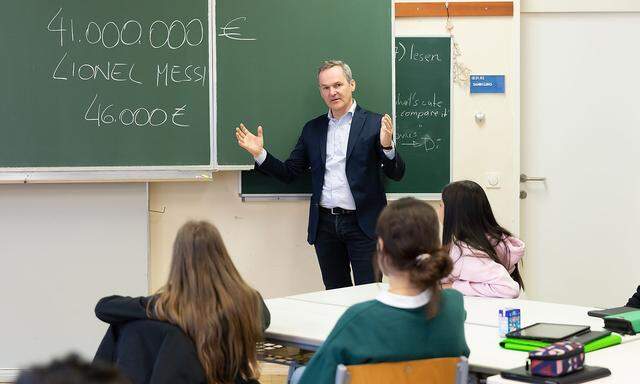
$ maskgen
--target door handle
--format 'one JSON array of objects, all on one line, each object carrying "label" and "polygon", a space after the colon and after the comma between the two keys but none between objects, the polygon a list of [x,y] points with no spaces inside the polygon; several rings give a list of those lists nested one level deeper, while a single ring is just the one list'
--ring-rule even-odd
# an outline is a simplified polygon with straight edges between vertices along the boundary
[{"label": "door handle", "polygon": [[546,177],[528,177],[526,174],[522,173],[524,174],[520,174],[520,183],[529,182],[544,182],[546,181]]}]

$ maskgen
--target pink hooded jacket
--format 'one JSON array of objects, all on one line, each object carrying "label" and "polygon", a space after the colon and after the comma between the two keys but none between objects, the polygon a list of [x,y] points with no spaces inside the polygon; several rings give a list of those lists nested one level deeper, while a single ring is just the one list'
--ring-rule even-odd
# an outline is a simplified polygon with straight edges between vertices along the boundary
[{"label": "pink hooded jacket", "polygon": [[464,243],[451,245],[450,256],[453,262],[453,271],[447,278],[443,279],[443,283],[452,283],[452,287],[465,295],[504,298],[515,298],[519,296],[520,290],[519,284],[510,276],[519,260],[523,257],[525,249],[525,243],[514,237],[508,237],[496,247],[496,253],[505,265],[509,266],[508,270],[502,265],[494,261],[484,252],[471,248]]}]

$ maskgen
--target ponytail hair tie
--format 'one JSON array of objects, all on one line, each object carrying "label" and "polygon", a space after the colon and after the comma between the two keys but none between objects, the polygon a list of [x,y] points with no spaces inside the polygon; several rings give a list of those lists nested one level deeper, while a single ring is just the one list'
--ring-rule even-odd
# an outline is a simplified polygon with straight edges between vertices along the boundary
[{"label": "ponytail hair tie", "polygon": [[420,264],[422,262],[431,258],[431,254],[427,253],[425,253],[418,255],[416,258],[416,264]]}]

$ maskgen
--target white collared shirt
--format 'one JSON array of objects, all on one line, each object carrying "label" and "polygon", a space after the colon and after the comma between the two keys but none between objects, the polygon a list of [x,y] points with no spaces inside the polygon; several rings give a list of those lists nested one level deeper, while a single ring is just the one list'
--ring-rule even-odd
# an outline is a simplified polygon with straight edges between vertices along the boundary
[{"label": "white collared shirt", "polygon": [[[355,210],[356,208],[355,202],[349,186],[346,174],[346,158],[348,142],[352,119],[357,105],[354,99],[347,113],[338,119],[333,117],[331,110],[328,111],[327,116],[329,120],[327,133],[326,156],[324,181],[320,201],[321,206],[327,208],[339,207],[344,209]],[[254,157],[257,164],[261,165],[267,157],[267,153],[264,148],[259,155]],[[395,155],[395,150],[393,147],[391,150],[382,150],[387,158],[393,159]]]},{"label": "white collared shirt", "polygon": [[408,296],[395,294],[388,291],[388,288],[383,288],[377,296],[376,300],[384,304],[401,309],[413,309],[421,307],[425,305],[430,301],[432,294],[431,290],[428,289],[414,296]]},{"label": "white collared shirt", "polygon": [[354,199],[349,186],[346,174],[346,158],[348,142],[352,119],[357,105],[354,99],[347,113],[338,119],[333,117],[330,109],[327,115],[329,120],[327,133],[326,156],[325,171],[323,187],[320,202],[320,206],[328,208],[340,207],[344,209],[355,210],[356,208]]}]

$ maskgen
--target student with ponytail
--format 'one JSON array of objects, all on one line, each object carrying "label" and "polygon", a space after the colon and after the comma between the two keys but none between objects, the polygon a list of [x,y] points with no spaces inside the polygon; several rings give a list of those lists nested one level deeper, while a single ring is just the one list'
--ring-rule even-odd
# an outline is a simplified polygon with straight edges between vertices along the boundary
[{"label": "student with ponytail", "polygon": [[453,271],[443,282],[444,286],[454,288],[465,295],[507,298],[517,298],[524,287],[518,264],[525,252],[525,244],[497,223],[486,195],[481,186],[472,181],[464,180],[448,184],[442,191],[443,241],[444,247],[448,250],[453,263]]},{"label": "student with ponytail", "polygon": [[388,205],[382,212],[377,223],[377,253],[374,259],[378,268],[388,277],[389,287],[381,291],[376,299],[351,306],[340,319],[324,343],[314,356],[300,378],[300,383],[334,383],[337,364],[347,365],[469,355],[464,333],[465,313],[462,294],[454,290],[441,290],[439,281],[450,273],[452,266],[447,253],[441,250],[438,219],[435,210],[425,202],[410,198],[403,198]]}]

